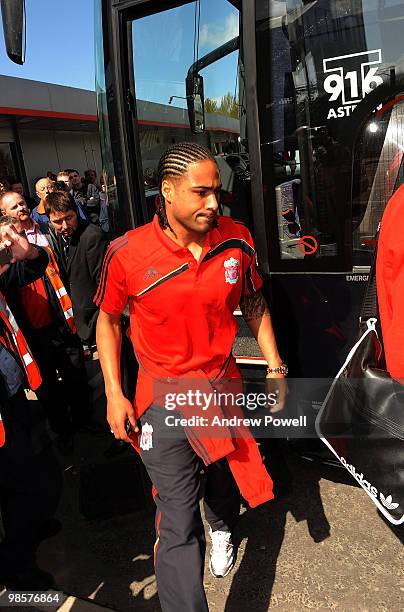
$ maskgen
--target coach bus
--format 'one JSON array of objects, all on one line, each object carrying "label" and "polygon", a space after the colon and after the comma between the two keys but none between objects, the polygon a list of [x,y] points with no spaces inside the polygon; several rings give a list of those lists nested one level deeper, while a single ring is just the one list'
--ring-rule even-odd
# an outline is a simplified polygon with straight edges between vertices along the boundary
[{"label": "coach bus", "polygon": [[[104,170],[108,189],[112,228],[116,234],[149,221],[155,212],[155,168],[160,154],[170,143],[187,140],[200,142],[210,147],[219,163],[223,184],[220,212],[245,221],[253,233],[282,356],[288,364],[292,378],[333,378],[353,343],[358,327],[358,315],[374,247],[374,236],[386,203],[403,180],[404,118],[404,0],[95,0],[96,87]],[[235,349],[240,363],[262,365],[259,352],[242,325]],[[326,390],[299,398],[302,410],[315,416]],[[17,6],[19,2],[2,1],[4,6]]]}]

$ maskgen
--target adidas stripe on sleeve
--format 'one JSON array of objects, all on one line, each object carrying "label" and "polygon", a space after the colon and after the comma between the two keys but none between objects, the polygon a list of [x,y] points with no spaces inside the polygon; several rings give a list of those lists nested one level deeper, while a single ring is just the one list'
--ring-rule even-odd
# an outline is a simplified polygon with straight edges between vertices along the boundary
[{"label": "adidas stripe on sleeve", "polygon": [[126,279],[126,272],[122,263],[119,253],[122,248],[128,244],[128,237],[125,235],[112,242],[105,255],[98,289],[94,301],[101,310],[109,314],[114,315],[121,314],[127,304],[128,296],[128,291]]}]

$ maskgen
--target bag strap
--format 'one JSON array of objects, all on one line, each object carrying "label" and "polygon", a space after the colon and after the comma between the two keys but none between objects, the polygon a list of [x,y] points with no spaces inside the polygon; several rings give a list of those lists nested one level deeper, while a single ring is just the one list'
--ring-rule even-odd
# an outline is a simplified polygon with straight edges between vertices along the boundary
[{"label": "bag strap", "polygon": [[375,242],[376,242],[370,270],[367,284],[360,312],[360,325],[371,318],[378,319],[379,314],[378,311],[378,305],[376,281],[376,265],[380,227],[380,222],[375,237]]}]

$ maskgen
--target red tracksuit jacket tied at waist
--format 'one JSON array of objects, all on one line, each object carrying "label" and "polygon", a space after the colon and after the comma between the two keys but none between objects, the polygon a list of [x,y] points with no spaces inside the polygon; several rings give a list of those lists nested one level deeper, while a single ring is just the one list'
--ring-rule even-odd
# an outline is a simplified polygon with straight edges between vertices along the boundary
[{"label": "red tracksuit jacket tied at waist", "polygon": [[[274,498],[272,480],[264,465],[256,442],[248,428],[241,424],[236,427],[222,426],[218,437],[217,428],[198,424],[194,426],[187,425],[184,429],[189,442],[196,453],[206,465],[225,457],[242,496],[252,508]],[[230,393],[234,394],[243,392],[242,376],[232,356],[220,376],[211,382],[202,370],[190,372],[185,376],[173,379],[168,376],[163,380],[161,375],[153,375],[150,370],[146,371],[140,364],[136,396],[141,395],[142,399],[148,396],[150,400],[149,407],[152,403],[165,409],[164,396],[168,393],[183,393],[190,388],[207,393]],[[207,423],[211,424],[216,416],[220,420],[235,417],[243,418],[243,413],[238,406],[218,405],[212,404],[202,413]],[[181,406],[181,408],[168,413],[183,417],[188,420],[198,412],[194,406]],[[132,445],[139,452],[139,434],[131,434]],[[144,405],[139,406],[136,401],[135,410],[138,419],[147,409]],[[142,391],[138,394],[140,387]]]}]

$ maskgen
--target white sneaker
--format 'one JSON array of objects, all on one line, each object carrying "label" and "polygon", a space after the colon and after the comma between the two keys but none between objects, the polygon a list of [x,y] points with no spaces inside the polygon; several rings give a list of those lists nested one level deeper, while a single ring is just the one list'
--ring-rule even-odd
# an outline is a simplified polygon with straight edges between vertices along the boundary
[{"label": "white sneaker", "polygon": [[235,562],[233,545],[230,532],[218,531],[213,531],[210,527],[210,535],[212,543],[209,566],[213,576],[219,578],[226,577],[231,570]]}]

